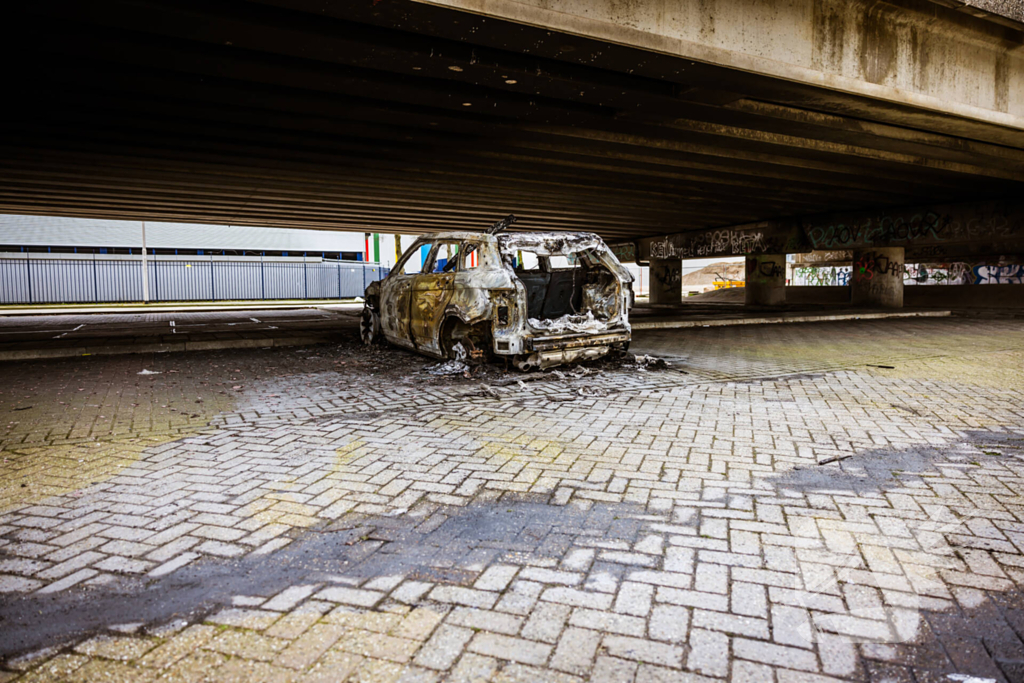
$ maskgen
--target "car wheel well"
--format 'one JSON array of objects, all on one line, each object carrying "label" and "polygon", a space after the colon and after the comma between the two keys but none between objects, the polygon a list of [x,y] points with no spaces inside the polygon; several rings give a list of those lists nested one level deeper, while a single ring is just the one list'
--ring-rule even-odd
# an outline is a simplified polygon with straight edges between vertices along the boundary
[{"label": "car wheel well", "polygon": [[461,343],[465,351],[467,362],[487,362],[492,354],[492,346],[491,325],[489,320],[481,321],[474,324],[467,323],[456,315],[448,315],[441,324],[439,341],[443,355],[448,358],[454,358],[458,355],[455,350],[455,346]]}]

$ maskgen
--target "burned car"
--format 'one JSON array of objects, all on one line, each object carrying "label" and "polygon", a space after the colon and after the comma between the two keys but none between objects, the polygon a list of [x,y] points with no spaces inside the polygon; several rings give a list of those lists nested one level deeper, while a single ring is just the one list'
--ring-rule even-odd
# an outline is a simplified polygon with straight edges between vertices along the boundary
[{"label": "burned car", "polygon": [[625,350],[630,343],[629,309],[633,303],[632,277],[598,236],[591,233],[557,233],[527,232],[495,234],[514,220],[511,216],[485,232],[440,232],[422,236],[406,251],[385,279],[371,283],[365,292],[365,304],[361,320],[361,339],[368,344],[383,340],[439,359],[480,360],[509,359],[521,370],[541,369],[576,361],[601,357],[614,350]]}]

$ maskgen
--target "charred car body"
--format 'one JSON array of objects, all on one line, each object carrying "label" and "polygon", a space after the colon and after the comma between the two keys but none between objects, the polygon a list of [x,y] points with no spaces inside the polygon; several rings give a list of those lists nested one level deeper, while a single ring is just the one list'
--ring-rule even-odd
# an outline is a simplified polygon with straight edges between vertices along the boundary
[{"label": "charred car body", "polygon": [[[406,251],[387,277],[367,287],[361,322],[362,341],[370,344],[382,339],[436,358],[511,359],[522,371],[601,357],[613,350],[625,350],[630,343],[629,309],[633,303],[632,277],[598,236],[590,233],[544,233],[532,232],[493,234],[489,232],[443,232],[422,236]],[[416,253],[426,254],[419,268]]]}]

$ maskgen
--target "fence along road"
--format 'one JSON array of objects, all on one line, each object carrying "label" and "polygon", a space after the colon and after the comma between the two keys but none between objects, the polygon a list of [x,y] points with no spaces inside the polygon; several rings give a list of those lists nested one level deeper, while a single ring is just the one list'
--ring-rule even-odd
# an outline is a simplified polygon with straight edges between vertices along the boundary
[{"label": "fence along road", "polygon": [[[208,257],[149,256],[148,281],[151,302],[349,298],[362,296],[366,285],[387,275],[388,269],[374,263],[328,260],[317,257],[301,259],[214,256]],[[44,257],[26,253],[0,257],[0,304],[45,303],[111,303],[143,301],[143,268],[141,256],[93,256],[48,254]]]}]

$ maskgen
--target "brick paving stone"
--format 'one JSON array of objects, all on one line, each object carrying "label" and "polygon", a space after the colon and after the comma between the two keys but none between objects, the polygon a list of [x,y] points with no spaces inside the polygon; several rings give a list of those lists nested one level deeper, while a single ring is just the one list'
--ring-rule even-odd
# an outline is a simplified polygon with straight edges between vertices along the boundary
[{"label": "brick paving stone", "polygon": [[510,565],[492,565],[485,570],[477,580],[474,585],[475,589],[486,591],[503,591],[509,584],[515,576],[519,569],[518,567]]},{"label": "brick paving stone", "polygon": [[280,613],[255,609],[226,609],[207,617],[206,621],[211,623],[256,630],[262,630],[268,628],[281,617]]},{"label": "brick paving stone", "polygon": [[338,640],[346,632],[344,627],[332,624],[316,624],[285,647],[277,656],[274,661],[274,665],[294,669],[303,669],[312,664]]},{"label": "brick paving stone", "polygon": [[722,633],[693,628],[690,633],[689,640],[689,652],[686,663],[686,667],[699,673],[711,676],[725,676],[729,670],[730,658],[730,638]]},{"label": "brick paving stone", "polygon": [[91,657],[101,657],[106,659],[133,660],[138,658],[157,645],[156,641],[136,638],[115,636],[98,636],[75,646],[74,652]]},{"label": "brick paving stone", "polygon": [[603,645],[611,655],[618,657],[678,668],[682,666],[684,651],[682,647],[659,643],[644,639],[625,636],[611,635],[606,635],[602,641]]},{"label": "brick paving stone", "polygon": [[541,597],[542,600],[578,607],[585,607],[598,610],[605,610],[610,609],[614,599],[612,595],[582,591],[577,589],[556,587],[545,590]]},{"label": "brick paving stone", "polygon": [[489,633],[479,633],[473,638],[468,647],[470,651],[500,659],[527,664],[544,665],[552,650],[550,645],[502,635]]},{"label": "brick paving stone", "polygon": [[23,577],[10,575],[0,575],[0,593],[11,593],[26,592],[34,590],[40,587],[42,582]]},{"label": "brick paving stone", "polygon": [[470,608],[456,608],[448,616],[446,620],[449,624],[466,627],[475,630],[490,631],[507,635],[517,635],[522,627],[523,618],[512,615],[493,611]]},{"label": "brick paving stone", "polygon": [[[201,383],[227,380],[262,362],[242,390],[193,425],[179,415],[168,433],[131,427],[101,443],[83,422],[56,436],[50,423],[64,412],[14,414],[0,425],[4,482],[34,476],[45,494],[0,494],[0,592],[30,600],[66,591],[85,601],[113,590],[130,600],[140,581],[174,581],[176,571],[201,576],[210,565],[240,563],[253,578],[321,535],[355,536],[331,557],[293,563],[277,580],[229,590],[207,620],[172,628],[148,623],[115,638],[127,649],[77,654],[73,643],[0,665],[28,675],[64,665],[76,680],[135,677],[328,680],[436,680],[488,676],[495,680],[682,680],[868,681],[889,675],[925,681],[956,670],[999,679],[1003,662],[1024,659],[1018,589],[1024,581],[1024,415],[1018,399],[1024,376],[1024,323],[988,320],[984,328],[954,320],[845,323],[808,337],[808,328],[645,333],[638,348],[686,348],[686,372],[638,373],[611,365],[584,379],[546,375],[532,382],[501,384],[498,399],[479,396],[479,380],[380,375],[372,385],[339,361],[377,362],[362,348],[340,358],[333,346],[268,357],[249,351],[210,356],[202,378],[186,377],[189,362],[148,382],[180,382],[189,405],[162,397],[133,407],[171,405],[195,411],[195,396],[219,402]],[[69,364],[70,372],[42,374],[65,400],[85,383],[76,373],[98,370]],[[82,471],[60,484],[40,465],[67,470],[63,457]],[[79,415],[100,415],[89,406],[109,399],[71,396]],[[143,359],[109,359],[95,367],[124,368]],[[87,386],[120,389],[96,373]],[[616,393],[580,397],[581,387]],[[15,377],[16,390],[29,396],[33,388]],[[392,349],[380,357],[412,358]]]},{"label": "brick paving stone", "polygon": [[634,661],[607,656],[601,656],[596,660],[590,680],[593,683],[620,683],[624,681],[633,681],[638,669],[638,663]]},{"label": "brick paving stone", "polygon": [[395,600],[406,603],[416,603],[428,592],[433,588],[433,584],[425,582],[415,581],[404,581],[398,588],[391,592],[390,597]]},{"label": "brick paving stone", "polygon": [[475,633],[470,629],[446,625],[442,625],[434,633],[417,655],[414,660],[416,664],[432,669],[446,670],[456,661],[461,654],[463,649]]},{"label": "brick paving stone", "polygon": [[317,599],[357,606],[366,607],[371,607],[378,603],[384,596],[384,593],[336,586],[323,589],[316,594]]},{"label": "brick paving stone", "polygon": [[316,591],[319,585],[303,585],[293,586],[286,589],[265,602],[261,605],[263,609],[278,611],[287,611],[291,609],[300,602],[306,599]]},{"label": "brick paving stone", "polygon": [[201,556],[197,553],[192,553],[186,552],[173,558],[149,571],[148,576],[156,578],[168,574],[172,573],[182,567],[187,565]]},{"label": "brick paving stone", "polygon": [[203,645],[204,648],[213,651],[232,657],[268,662],[274,659],[277,652],[287,645],[288,641],[263,636],[257,633],[249,631],[227,630],[216,636]]},{"label": "brick paving stone", "polygon": [[439,602],[450,603],[488,609],[494,606],[498,599],[498,594],[490,592],[465,588],[456,586],[437,586],[429,594],[430,598]]},{"label": "brick paving stone", "polygon": [[649,635],[652,639],[674,643],[685,643],[689,632],[690,614],[686,608],[669,605],[658,605],[653,608],[649,622]]},{"label": "brick paving stone", "polygon": [[734,638],[733,643],[733,654],[738,657],[772,665],[815,672],[819,670],[817,659],[814,654],[806,650],[776,645],[744,638]]},{"label": "brick paving stone", "polygon": [[193,652],[207,642],[217,633],[217,629],[212,626],[196,624],[188,627],[143,656],[138,662],[142,666],[164,669],[172,665]]},{"label": "brick paving stone", "polygon": [[446,679],[452,683],[476,683],[491,680],[498,670],[501,662],[491,657],[487,657],[467,652],[460,660]]},{"label": "brick paving stone", "polygon": [[573,609],[569,606],[552,603],[540,603],[532,611],[521,632],[522,637],[529,639],[550,643],[554,643],[558,640],[563,628]]},{"label": "brick paving stone", "polygon": [[583,676],[592,666],[603,635],[600,632],[577,628],[566,628],[558,642],[551,660],[551,668]]}]

